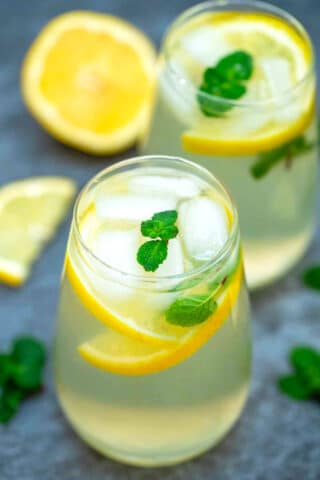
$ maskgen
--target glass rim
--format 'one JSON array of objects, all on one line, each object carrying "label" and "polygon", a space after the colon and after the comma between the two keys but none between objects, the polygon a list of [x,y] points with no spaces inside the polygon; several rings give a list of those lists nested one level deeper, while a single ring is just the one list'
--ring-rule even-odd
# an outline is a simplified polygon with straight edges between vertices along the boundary
[{"label": "glass rim", "polygon": [[[177,90],[181,96],[183,94],[180,86],[186,87],[195,94],[200,95],[203,99],[207,99],[219,104],[227,104],[233,107],[244,108],[263,108],[272,104],[278,104],[281,108],[288,98],[292,102],[292,96],[302,88],[315,75],[315,59],[313,43],[307,31],[301,22],[293,15],[287,11],[273,4],[258,0],[207,0],[186,9],[176,17],[167,29],[163,37],[161,48],[161,52],[168,66],[168,72],[174,82],[179,82],[180,84]],[[307,69],[302,78],[297,81],[294,85],[280,94],[269,98],[258,100],[244,101],[240,99],[236,100],[227,99],[203,92],[198,89],[175,69],[170,61],[169,44],[171,36],[178,27],[186,23],[189,19],[210,9],[213,10],[229,6],[250,7],[258,9],[268,14],[272,14],[277,17],[283,20],[294,28],[305,40],[310,48],[311,56],[310,64]]]},{"label": "glass rim", "polygon": [[[121,277],[122,278],[113,280],[117,283],[125,283],[125,279],[139,281],[143,284],[161,286],[162,283],[176,281],[180,282],[194,278],[204,274],[217,266],[224,264],[232,253],[237,242],[239,227],[238,213],[234,201],[225,186],[212,174],[205,168],[189,160],[176,156],[158,155],[154,154],[152,155],[138,156],[112,164],[104,169],[89,180],[79,193],[73,209],[72,222],[71,230],[75,232],[77,240],[82,248],[89,258],[99,265],[106,271]],[[155,278],[144,274],[133,274],[116,268],[99,258],[86,243],[81,234],[79,218],[79,208],[81,202],[89,192],[92,186],[99,183],[105,175],[113,174],[127,167],[137,166],[145,164],[149,166],[155,160],[168,163],[165,167],[170,168],[169,161],[172,169],[176,165],[183,165],[203,175],[197,175],[201,178],[205,177],[209,185],[214,189],[216,184],[227,201],[232,214],[233,221],[227,240],[223,246],[214,257],[201,265],[186,272],[179,274],[159,276]]]}]

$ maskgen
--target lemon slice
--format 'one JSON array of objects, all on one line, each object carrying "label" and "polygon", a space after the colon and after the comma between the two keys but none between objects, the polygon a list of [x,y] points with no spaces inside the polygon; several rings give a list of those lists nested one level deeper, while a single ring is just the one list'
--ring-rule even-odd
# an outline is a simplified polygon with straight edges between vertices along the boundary
[{"label": "lemon slice", "polygon": [[76,190],[74,182],[66,178],[52,177],[39,177],[10,183],[0,189],[0,281],[12,286],[19,286],[24,283],[30,272],[32,263],[39,255],[46,242],[53,236],[58,225],[64,217]]},{"label": "lemon slice", "polygon": [[[315,101],[314,86],[310,79],[298,94],[294,90],[296,85],[304,78],[312,64],[312,49],[308,41],[301,32],[279,18],[267,14],[230,12],[221,14],[206,14],[185,27],[184,36],[185,47],[192,55],[197,56],[194,44],[199,50],[198,57],[205,61],[201,54],[201,47],[209,59],[208,40],[212,40],[211,45],[216,45],[220,58],[236,50],[244,50],[252,55],[254,63],[254,72],[252,77],[247,83],[247,92],[224,117],[216,118],[197,115],[193,127],[182,134],[182,145],[187,152],[208,155],[238,155],[253,154],[275,148],[297,136],[309,126],[315,112]],[[260,100],[265,101],[263,108],[258,106]],[[207,67],[202,62],[201,71]],[[216,48],[212,46],[212,55]]]},{"label": "lemon slice", "polygon": [[215,334],[229,316],[232,308],[237,300],[240,290],[243,273],[242,264],[240,263],[231,282],[226,290],[218,301],[218,308],[208,320],[198,326],[186,329],[186,333],[182,336],[178,345],[174,347],[161,349],[155,347],[138,340],[116,333],[111,330],[92,339],[79,346],[79,352],[86,361],[96,367],[112,373],[128,375],[139,375],[155,373],[173,366],[186,359],[194,353],[214,334]]},{"label": "lemon slice", "polygon": [[130,24],[116,17],[84,11],[78,11],[61,15],[49,23],[35,40],[26,57],[22,70],[22,92],[27,105],[42,126],[58,139],[67,144],[93,154],[103,154],[112,153],[125,149],[135,141],[145,127],[149,109],[154,78],[154,68],[155,54],[153,46],[143,33]]}]

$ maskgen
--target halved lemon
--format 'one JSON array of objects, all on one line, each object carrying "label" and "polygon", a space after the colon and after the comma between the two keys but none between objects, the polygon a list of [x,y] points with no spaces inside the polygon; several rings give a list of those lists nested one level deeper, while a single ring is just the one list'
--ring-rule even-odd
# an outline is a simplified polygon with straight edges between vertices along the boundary
[{"label": "halved lemon", "polygon": [[32,264],[39,255],[43,247],[53,236],[57,227],[65,216],[76,191],[75,183],[69,179],[58,177],[37,177],[10,183],[0,189],[0,281],[11,286],[19,286],[24,283],[30,272]]},{"label": "halved lemon", "polygon": [[[201,41],[201,35],[208,40],[211,35],[214,40],[212,50],[213,56],[218,50],[220,58],[236,50],[244,50],[253,56],[254,72],[252,78],[246,83],[247,93],[222,117],[206,117],[201,114],[197,115],[193,126],[182,134],[182,147],[190,153],[209,155],[250,155],[275,148],[301,134],[309,125],[315,113],[315,99],[314,84],[311,77],[298,91],[296,87],[306,76],[312,66],[313,58],[312,48],[308,40],[300,30],[295,28],[285,21],[272,15],[262,13],[231,12],[219,14],[210,14],[204,15],[187,25],[183,34],[187,40],[186,45],[194,55],[198,54],[192,48],[192,41]],[[200,55],[201,49],[208,50],[208,45],[198,46]],[[201,74],[206,67],[202,63]]]},{"label": "halved lemon", "polygon": [[186,333],[182,336],[178,345],[174,347],[160,349],[147,343],[119,334],[111,330],[92,339],[79,346],[79,352],[86,361],[96,367],[112,373],[128,375],[139,375],[155,373],[173,366],[179,363],[187,358],[195,352],[214,334],[215,334],[229,316],[232,308],[237,300],[239,293],[243,274],[242,263],[240,263],[231,282],[226,290],[218,301],[218,307],[214,314],[206,321],[202,324],[191,328],[185,329]]},{"label": "halved lemon", "polygon": [[93,154],[109,154],[125,149],[135,141],[145,127],[151,100],[154,78],[155,50],[146,36],[132,25],[114,16],[84,11],[77,11],[64,14],[56,18],[45,27],[33,43],[26,57],[22,70],[22,92],[28,107],[43,127],[58,139],[67,144]]}]

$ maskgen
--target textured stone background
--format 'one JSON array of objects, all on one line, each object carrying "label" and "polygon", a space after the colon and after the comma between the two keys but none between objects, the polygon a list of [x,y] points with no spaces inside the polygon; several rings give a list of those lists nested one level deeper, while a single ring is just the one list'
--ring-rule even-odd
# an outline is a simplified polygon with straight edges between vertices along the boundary
[{"label": "textured stone background", "polygon": [[[320,296],[302,288],[299,277],[305,266],[320,258],[320,242],[316,237],[305,258],[284,280],[253,296],[254,338],[254,374],[250,398],[243,416],[233,431],[216,449],[193,461],[177,467],[157,470],[130,468],[101,457],[82,443],[65,422],[55,398],[51,379],[50,364],[48,368],[45,393],[25,403],[19,414],[7,428],[0,427],[0,480],[7,480],[129,480],[236,480],[320,480],[320,406],[312,403],[296,403],[278,394],[275,385],[276,376],[287,369],[286,356],[290,346],[299,341],[320,345]],[[130,20],[152,37],[158,44],[165,28],[181,10],[192,4],[193,0],[0,0],[0,184],[19,178],[35,175],[60,174],[72,177],[81,185],[105,165],[110,164],[110,160],[97,160],[71,150],[57,143],[41,130],[25,110],[19,94],[19,71],[21,62],[28,46],[40,29],[54,16],[67,10],[78,9],[94,9],[122,16]],[[68,229],[67,223],[36,265],[31,279],[24,288],[15,292],[0,286],[0,348],[6,347],[12,337],[24,331],[31,332],[44,340],[50,349],[53,332],[59,277]],[[319,40],[320,0],[278,0],[278,4],[298,16],[310,32],[316,45]]]}]

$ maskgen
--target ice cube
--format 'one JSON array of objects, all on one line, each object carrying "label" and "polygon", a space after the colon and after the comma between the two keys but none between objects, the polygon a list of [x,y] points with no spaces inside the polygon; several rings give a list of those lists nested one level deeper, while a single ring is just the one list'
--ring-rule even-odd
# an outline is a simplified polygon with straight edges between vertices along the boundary
[{"label": "ice cube", "polygon": [[135,193],[152,193],[156,192],[165,195],[170,194],[182,198],[190,198],[199,195],[200,191],[200,185],[188,178],[150,175],[144,175],[131,178],[128,183],[129,189]]},{"label": "ice cube", "polygon": [[[97,236],[92,246],[93,253],[101,260],[111,267],[126,273],[138,275],[141,274],[141,268],[136,259],[137,251],[139,247],[139,229],[134,229],[125,231],[103,231]],[[94,281],[93,288],[101,295],[105,298],[114,299],[125,299],[130,297],[135,294],[134,287],[138,281],[126,278],[118,272],[111,269],[103,272],[103,276],[97,276]]]},{"label": "ice cube", "polygon": [[139,229],[132,229],[123,231],[109,230],[103,231],[99,234],[97,236],[93,245],[93,253],[101,260],[110,266],[125,273],[134,274],[139,275],[139,265],[136,260],[136,254],[139,247]]},{"label": "ice cube", "polygon": [[268,84],[270,92],[270,97],[276,97],[280,96],[283,92],[288,91],[292,86],[293,76],[291,71],[291,67],[289,61],[281,57],[270,57],[268,58],[264,58],[260,60],[260,67],[262,68],[263,72]]},{"label": "ice cube", "polygon": [[95,204],[97,214],[101,219],[110,220],[125,220],[135,222],[140,222],[149,218],[155,213],[162,211],[175,209],[177,202],[176,197],[168,195],[164,196],[158,195],[146,195],[124,194],[109,195],[111,196],[102,195],[97,197]]},{"label": "ice cube", "polygon": [[201,197],[183,202],[179,210],[179,217],[180,231],[188,254],[193,258],[200,261],[208,261],[214,257],[224,245],[228,237],[228,221],[226,213],[223,207],[209,198]]},{"label": "ice cube", "polygon": [[204,26],[194,30],[184,36],[182,40],[182,44],[186,52],[195,59],[207,66],[212,66],[217,63],[218,60],[231,52],[231,48],[223,39],[221,32],[218,32],[215,28],[208,26]]},{"label": "ice cube", "polygon": [[181,246],[180,240],[176,238],[169,241],[168,246],[168,255],[164,262],[162,263],[156,271],[155,274],[157,277],[162,276],[169,276],[181,274],[184,272],[184,261],[183,254]]}]

